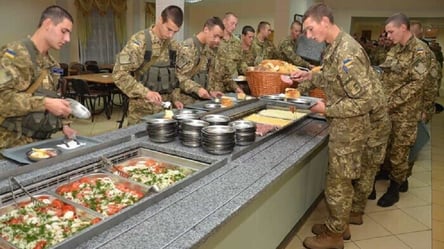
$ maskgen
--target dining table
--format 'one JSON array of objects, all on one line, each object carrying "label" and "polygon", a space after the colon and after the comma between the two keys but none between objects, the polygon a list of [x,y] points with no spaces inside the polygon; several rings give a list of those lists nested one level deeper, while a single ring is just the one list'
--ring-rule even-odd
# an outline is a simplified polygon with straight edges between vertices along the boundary
[{"label": "dining table", "polygon": [[82,74],[65,76],[64,79],[68,80],[75,79],[83,80],[87,82],[89,84],[95,84],[99,86],[103,86],[104,91],[108,91],[109,95],[107,103],[104,103],[104,110],[105,114],[109,120],[111,118],[113,101],[111,97],[112,91],[116,87],[111,73],[93,73],[91,74]]}]

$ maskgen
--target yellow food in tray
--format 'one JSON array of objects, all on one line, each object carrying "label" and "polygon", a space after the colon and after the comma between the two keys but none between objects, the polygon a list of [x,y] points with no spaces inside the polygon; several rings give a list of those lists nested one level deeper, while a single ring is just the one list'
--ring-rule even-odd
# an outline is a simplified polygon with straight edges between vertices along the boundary
[{"label": "yellow food in tray", "polygon": [[258,112],[259,115],[269,117],[278,118],[282,119],[295,120],[299,119],[307,115],[307,113],[299,112],[294,112],[294,113],[290,111],[273,109],[265,109]]},{"label": "yellow food in tray", "polygon": [[251,115],[244,117],[243,120],[246,120],[251,121],[257,123],[267,124],[276,126],[281,127],[287,125],[292,122],[292,120],[277,118],[272,117],[268,117],[257,114],[251,114]]}]

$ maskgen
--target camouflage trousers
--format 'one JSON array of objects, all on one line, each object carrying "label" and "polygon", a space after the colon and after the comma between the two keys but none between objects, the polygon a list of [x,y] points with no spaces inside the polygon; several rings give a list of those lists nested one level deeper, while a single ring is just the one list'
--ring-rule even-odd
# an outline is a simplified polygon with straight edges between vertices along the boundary
[{"label": "camouflage trousers", "polygon": [[379,166],[384,162],[388,140],[391,132],[391,123],[387,112],[384,108],[373,112],[371,116],[370,115],[371,129],[366,150],[362,157],[362,164],[360,176],[358,179],[353,180],[354,193],[351,212],[356,213],[364,213],[365,208],[368,200],[368,197],[373,188],[375,176],[379,169]]},{"label": "camouflage trousers", "polygon": [[390,172],[390,179],[400,184],[406,180],[408,173],[409,169],[408,160],[410,151],[416,139],[417,131],[417,122],[413,121],[407,122],[392,120],[392,127],[386,153],[386,162],[383,164],[382,169]]},{"label": "camouflage trousers", "polygon": [[17,132],[10,131],[2,127],[0,127],[0,150],[17,146],[19,146],[31,143],[35,141],[33,138],[25,136],[20,136],[19,138]]},{"label": "camouflage trousers", "polygon": [[370,132],[370,123],[368,114],[363,116],[346,119],[334,119],[330,121],[329,153],[329,163],[325,189],[324,193],[329,212],[329,216],[325,223],[329,230],[336,233],[340,233],[344,232],[349,219],[349,217],[355,192],[352,181],[360,177],[362,169],[362,162],[368,139],[368,135]]}]

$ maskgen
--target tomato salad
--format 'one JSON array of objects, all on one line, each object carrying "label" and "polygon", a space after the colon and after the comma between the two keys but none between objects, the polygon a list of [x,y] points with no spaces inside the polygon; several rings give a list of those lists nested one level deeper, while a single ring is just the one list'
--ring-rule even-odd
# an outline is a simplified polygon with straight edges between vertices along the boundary
[{"label": "tomato salad", "polygon": [[2,238],[19,248],[26,249],[43,249],[59,243],[68,237],[102,220],[100,218],[84,215],[78,212],[74,206],[65,203],[58,199],[47,196],[39,196],[38,199],[46,205],[36,205],[30,201],[19,203],[18,207],[9,211],[0,216],[0,233]]},{"label": "tomato salad", "polygon": [[91,209],[105,216],[109,216],[118,212],[122,209],[137,202],[139,199],[143,198],[144,194],[140,189],[133,188],[129,182],[125,182],[115,181],[108,176],[98,177],[93,177],[87,176],[80,179],[61,186],[56,189],[56,193],[83,206]]},{"label": "tomato salad", "polygon": [[[151,186],[156,185],[159,189],[163,189],[184,178],[193,172],[191,169],[177,167],[161,162],[155,160],[151,158],[143,157],[132,159],[116,166],[119,171],[124,172],[128,174],[130,179],[136,181],[145,185]],[[114,174],[118,175],[120,173],[115,170]]]}]

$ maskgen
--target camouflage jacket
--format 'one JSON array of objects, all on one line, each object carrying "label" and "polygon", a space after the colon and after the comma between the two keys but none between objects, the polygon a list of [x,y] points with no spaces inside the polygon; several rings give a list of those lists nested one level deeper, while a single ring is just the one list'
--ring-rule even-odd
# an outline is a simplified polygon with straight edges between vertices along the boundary
[{"label": "camouflage jacket", "polygon": [[379,65],[383,63],[385,61],[387,53],[389,49],[389,48],[382,46],[376,46],[375,48],[371,50],[369,55],[371,62],[372,65]]},{"label": "camouflage jacket", "polygon": [[256,36],[253,41],[252,45],[254,52],[255,55],[256,53],[256,56],[254,64],[257,65],[263,60],[266,59],[275,59],[279,58],[277,50],[275,46],[271,40],[266,39],[262,42],[256,37],[258,36]]},{"label": "camouflage jacket", "polygon": [[181,91],[187,94],[197,94],[199,89],[202,87],[200,84],[192,80],[193,76],[200,72],[204,71],[208,71],[209,65],[213,56],[214,56],[214,52],[206,46],[198,41],[197,37],[193,36],[192,38],[189,38],[183,41],[179,49],[177,54],[176,65],[176,77],[178,78]]},{"label": "camouflage jacket", "polygon": [[241,47],[242,58],[242,62],[239,68],[238,69],[238,73],[242,75],[245,75],[246,72],[248,67],[252,67],[255,66],[255,61],[256,55],[252,45],[248,50],[243,50]]},{"label": "camouflage jacket", "polygon": [[327,46],[324,52],[323,63],[321,72],[313,74],[313,81],[306,81],[299,83],[298,88],[301,92],[307,92],[308,88],[319,87],[324,90],[327,97],[326,104],[326,117],[337,118],[347,118],[364,115],[368,114],[372,107],[371,85],[372,85],[371,71],[374,69],[370,67],[369,59],[363,48],[349,35],[342,31],[335,40]]},{"label": "camouflage jacket", "polygon": [[240,41],[237,37],[233,36],[228,40],[222,39],[216,51],[215,56],[215,61],[209,70],[209,80],[207,89],[211,91],[222,91],[220,92],[234,91],[238,87],[237,83],[232,79],[237,76],[237,68],[241,66],[242,61],[241,54],[241,48]]},{"label": "camouflage jacket", "polygon": [[[118,54],[113,71],[113,78],[116,85],[120,89],[130,98],[145,98],[149,90],[144,84],[137,80],[132,74],[135,71],[143,64],[146,47],[146,43],[145,30],[142,30],[133,35],[119,54]],[[165,42],[167,46],[176,51],[179,45],[177,41],[173,40],[162,40],[154,34],[151,27],[149,30],[151,36],[152,46],[152,57],[158,57],[156,63],[169,63],[169,50],[165,48],[161,54],[161,49]]]},{"label": "camouflage jacket", "polygon": [[294,65],[300,66],[308,68],[310,64],[304,60],[298,55],[296,54],[297,46],[297,40],[292,40],[294,39],[290,36],[289,36],[280,43],[278,49],[280,58],[285,61]]},{"label": "camouflage jacket", "polygon": [[27,49],[23,44],[21,40],[7,44],[1,48],[0,57],[0,112],[3,117],[14,117],[23,116],[32,112],[45,112],[44,96],[34,96],[25,92],[37,78],[43,69],[48,69],[49,73],[42,83],[41,88],[53,91],[57,91],[58,80],[62,72],[58,71],[60,67],[53,57],[48,54],[40,54],[35,46],[34,47],[36,56],[35,60],[36,64],[34,66],[30,54]]},{"label": "camouflage jacket", "polygon": [[383,84],[384,90],[388,98],[388,104],[389,112],[394,120],[401,120],[414,122],[420,120],[423,107],[423,90],[424,84],[429,76],[430,65],[432,56],[430,51],[426,44],[413,36],[407,42],[405,46],[398,44],[391,48],[388,53],[385,62],[379,66],[384,70],[383,77]]}]

